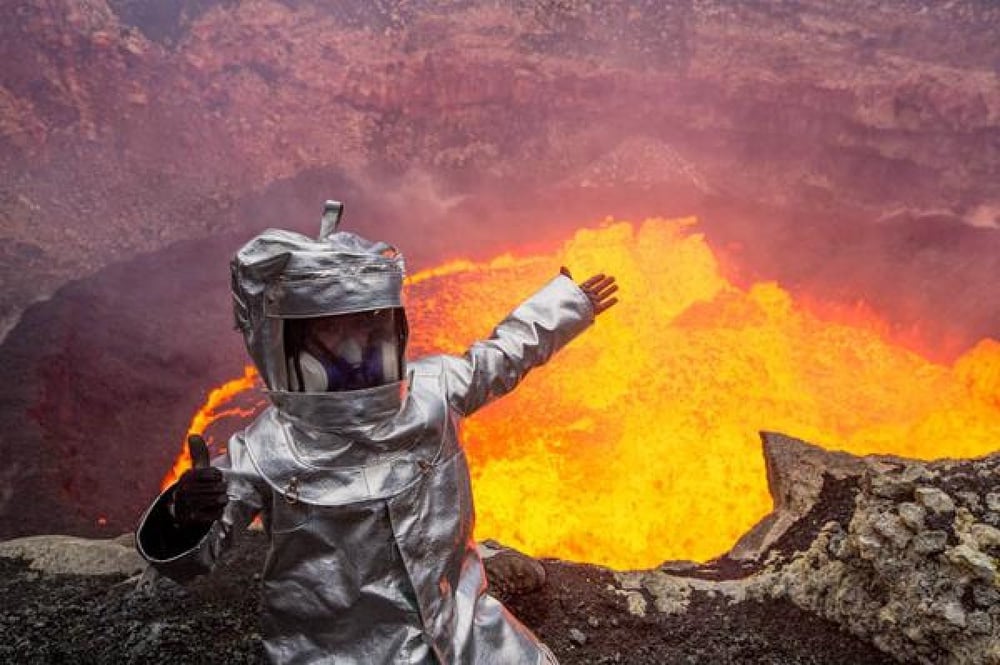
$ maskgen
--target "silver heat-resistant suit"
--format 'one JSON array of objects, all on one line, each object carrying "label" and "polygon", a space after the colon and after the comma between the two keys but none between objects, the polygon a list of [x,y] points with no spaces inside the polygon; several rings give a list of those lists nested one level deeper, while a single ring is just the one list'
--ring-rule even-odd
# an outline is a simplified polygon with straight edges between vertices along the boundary
[{"label": "silver heat-resistant suit", "polygon": [[226,453],[212,462],[224,473],[229,501],[220,519],[195,535],[176,535],[167,507],[173,487],[166,490],[144,514],[138,532],[139,551],[160,572],[180,582],[210,571],[236,534],[259,514],[271,541],[262,578],[262,629],[267,656],[276,663],[494,663],[498,665],[556,662],[549,650],[488,593],[483,566],[473,541],[474,512],[467,461],[458,439],[459,420],[514,388],[521,379],[591,324],[595,313],[588,298],[568,276],[558,276],[513,311],[486,340],[474,343],[464,356],[432,356],[408,363],[403,381],[361,390],[315,393],[287,391],[289,367],[283,355],[283,320],[402,306],[403,258],[390,246],[334,229],[316,240],[289,231],[268,230],[240,249],[231,266],[236,319],[273,402],[247,429],[231,438]]}]

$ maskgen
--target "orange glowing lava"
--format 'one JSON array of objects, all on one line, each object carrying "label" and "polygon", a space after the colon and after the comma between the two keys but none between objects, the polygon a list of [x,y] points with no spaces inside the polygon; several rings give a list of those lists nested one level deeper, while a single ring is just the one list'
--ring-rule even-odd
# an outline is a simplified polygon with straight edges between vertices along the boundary
[{"label": "orange glowing lava", "polygon": [[236,406],[231,404],[233,399],[254,387],[257,382],[257,372],[253,366],[249,365],[244,368],[243,376],[230,380],[210,391],[205,402],[192,419],[188,427],[181,450],[172,467],[161,483],[161,488],[165,489],[175,482],[183,472],[191,467],[191,461],[187,451],[186,439],[191,434],[205,434],[206,442],[211,446],[214,442],[213,437],[208,433],[210,425],[221,419],[229,417],[238,417],[247,418],[255,414],[262,402],[257,404],[256,408],[252,406]]},{"label": "orange glowing lava", "polygon": [[[621,286],[621,302],[544,367],[536,370],[514,393],[467,420],[463,435],[471,462],[477,506],[477,538],[492,537],[536,555],[605,564],[619,569],[649,567],[670,559],[704,560],[723,552],[771,508],[758,430],[774,430],[855,454],[884,453],[924,459],[979,456],[1000,448],[1000,342],[986,338],[951,365],[935,363],[888,340],[884,323],[862,309],[847,321],[819,317],[772,282],[741,289],[724,280],[718,261],[692,220],[651,219],[639,225],[608,220],[601,228],[582,230],[552,255],[518,258],[507,256],[488,263],[458,262],[411,276],[408,288],[412,356],[433,352],[461,353],[471,341],[485,336],[507,312],[566,265],[581,279],[599,271],[616,275]],[[244,390],[254,381],[249,373],[241,381]]]}]

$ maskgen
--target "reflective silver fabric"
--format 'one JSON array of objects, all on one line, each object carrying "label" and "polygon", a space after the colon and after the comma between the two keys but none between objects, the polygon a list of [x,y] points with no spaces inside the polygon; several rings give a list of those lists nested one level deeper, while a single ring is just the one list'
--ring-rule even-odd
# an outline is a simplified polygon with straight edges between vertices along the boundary
[{"label": "reflective silver fabric", "polygon": [[253,239],[240,249],[231,263],[232,292],[236,327],[243,332],[248,350],[267,386],[273,389],[288,387],[284,359],[283,320],[289,318],[306,318],[386,308],[402,307],[403,257],[395,248],[385,242],[372,242],[350,232],[337,232],[317,240],[295,232],[269,229]]},{"label": "reflective silver fabric", "polygon": [[227,454],[214,462],[227,477],[230,501],[221,520],[193,542],[171,550],[171,528],[163,508],[169,489],[146,512],[138,531],[139,551],[162,572],[181,581],[210,570],[235,533],[260,513],[272,543],[263,575],[263,634],[268,655],[276,663],[468,663],[505,665],[555,662],[548,650],[487,591],[484,571],[472,537],[474,514],[468,467],[456,433],[461,418],[514,388],[530,369],[541,364],[593,321],[593,310],[587,297],[570,278],[559,276],[514,311],[487,340],[475,343],[464,356],[434,356],[411,363],[406,382],[366,390],[321,395],[270,391],[273,404],[249,428],[231,439]]}]

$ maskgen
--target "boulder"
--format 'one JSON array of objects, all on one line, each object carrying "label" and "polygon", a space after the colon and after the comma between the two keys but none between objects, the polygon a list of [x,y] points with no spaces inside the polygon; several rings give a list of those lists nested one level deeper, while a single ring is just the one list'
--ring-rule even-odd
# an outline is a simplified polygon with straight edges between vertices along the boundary
[{"label": "boulder", "polygon": [[1000,453],[974,460],[917,461],[885,456],[858,457],[824,450],[781,434],[762,433],[774,511],[737,542],[730,553],[695,570],[663,565],[658,570],[617,576],[623,588],[642,588],[654,598],[652,610],[669,613],[683,612],[698,593],[720,593],[733,600],[788,601],[837,625],[903,662],[983,665],[1000,663],[1000,578],[997,557],[1000,553],[1000,529],[997,524],[997,493],[988,490],[1000,486]]},{"label": "boulder", "polygon": [[816,504],[824,485],[824,476],[840,479],[859,476],[866,470],[864,461],[847,453],[831,451],[779,433],[760,432],[769,490],[774,502],[774,509],[737,542],[726,556],[737,561],[757,560],[794,524],[808,514]]},{"label": "boulder", "polygon": [[143,571],[145,563],[136,551],[133,534],[126,534],[115,539],[95,540],[63,535],[42,535],[19,538],[0,542],[0,557],[25,559],[30,562],[30,568],[41,572],[53,574],[96,575],[120,575],[131,576]]}]

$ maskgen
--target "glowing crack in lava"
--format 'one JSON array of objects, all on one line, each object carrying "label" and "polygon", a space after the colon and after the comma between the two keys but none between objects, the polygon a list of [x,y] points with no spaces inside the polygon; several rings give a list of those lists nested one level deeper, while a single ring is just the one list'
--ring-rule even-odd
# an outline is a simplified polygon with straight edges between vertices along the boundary
[{"label": "glowing crack in lava", "polygon": [[471,462],[477,505],[477,538],[494,537],[535,555],[598,563],[621,569],[649,567],[670,559],[704,560],[725,551],[771,508],[758,430],[776,430],[855,454],[884,453],[918,458],[969,457],[990,453],[1000,444],[1000,341],[985,339],[951,365],[935,363],[886,339],[882,322],[860,313],[847,323],[821,318],[797,303],[775,283],[759,283],[744,291],[722,278],[719,263],[692,220],[649,219],[641,225],[607,222],[602,228],[580,231],[554,254],[517,259],[507,255],[489,263],[457,262],[411,276],[407,286],[413,357],[430,352],[462,353],[469,343],[484,336],[515,305],[567,265],[581,278],[602,270],[618,277],[622,302],[508,396],[466,420],[463,437]]}]

